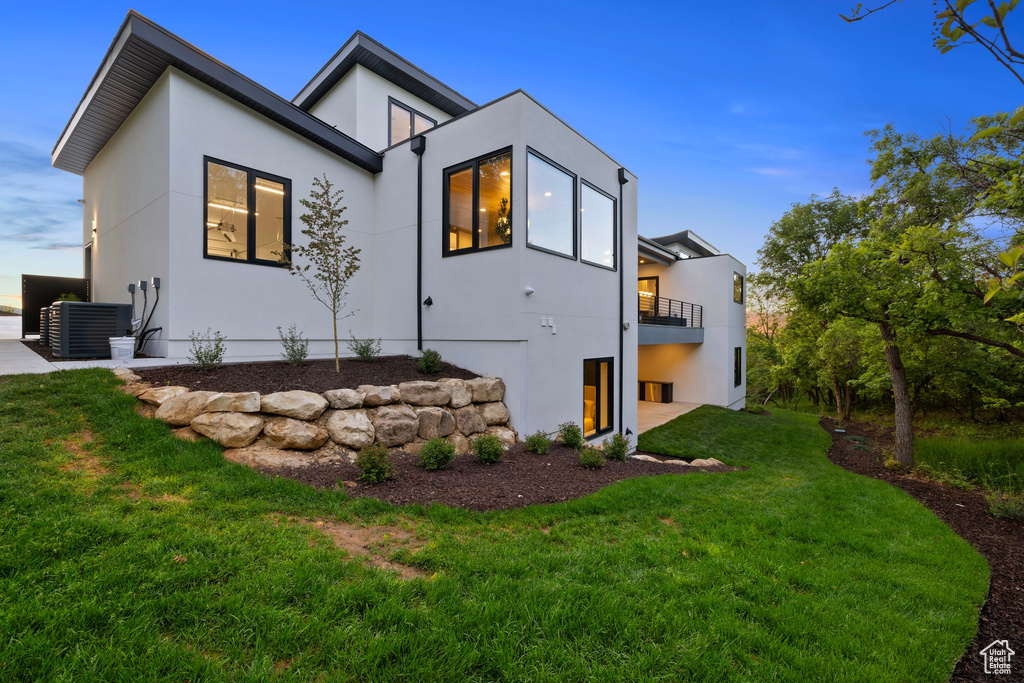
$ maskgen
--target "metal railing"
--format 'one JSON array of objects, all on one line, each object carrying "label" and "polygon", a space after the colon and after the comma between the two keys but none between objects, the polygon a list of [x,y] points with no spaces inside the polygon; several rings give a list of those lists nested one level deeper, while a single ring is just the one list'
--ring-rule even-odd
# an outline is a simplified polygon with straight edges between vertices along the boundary
[{"label": "metal railing", "polygon": [[702,328],[702,306],[685,302],[643,293],[640,292],[638,320],[640,324]]}]

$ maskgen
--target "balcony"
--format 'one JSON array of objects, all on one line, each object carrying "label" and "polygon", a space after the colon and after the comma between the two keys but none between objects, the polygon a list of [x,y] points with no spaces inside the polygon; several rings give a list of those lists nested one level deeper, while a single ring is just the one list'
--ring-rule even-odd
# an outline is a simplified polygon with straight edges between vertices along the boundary
[{"label": "balcony", "polygon": [[704,339],[704,331],[702,325],[702,306],[700,305],[653,295],[645,292],[640,292],[638,307],[638,321],[639,325],[638,344],[702,343]]}]

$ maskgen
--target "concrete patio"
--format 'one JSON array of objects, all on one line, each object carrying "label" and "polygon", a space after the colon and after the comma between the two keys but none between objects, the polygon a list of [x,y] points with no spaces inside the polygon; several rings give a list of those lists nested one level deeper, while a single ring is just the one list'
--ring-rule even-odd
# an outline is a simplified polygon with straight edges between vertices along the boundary
[{"label": "concrete patio", "polygon": [[638,432],[642,433],[663,424],[700,406],[702,404],[683,402],[661,403],[643,401],[638,401]]}]

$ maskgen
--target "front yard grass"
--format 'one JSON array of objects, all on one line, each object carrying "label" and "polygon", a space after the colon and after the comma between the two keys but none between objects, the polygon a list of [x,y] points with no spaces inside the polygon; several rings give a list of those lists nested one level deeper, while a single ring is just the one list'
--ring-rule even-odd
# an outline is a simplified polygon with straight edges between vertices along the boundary
[{"label": "front yard grass", "polygon": [[[973,634],[989,576],[985,562],[970,546],[905,494],[879,481],[850,474],[825,460],[829,438],[811,417],[778,410],[766,417],[703,407],[641,437],[644,450],[721,460],[750,469],[728,474],[672,475],[626,480],[576,502],[481,514],[439,506],[402,508],[269,478],[224,461],[216,444],[178,441],[160,423],[140,417],[106,370],[87,370],[0,379],[0,680],[429,680],[433,681],[660,680],[945,680]],[[287,523],[289,516],[402,527],[413,533],[422,550],[396,549],[390,559],[422,569],[426,577],[403,582],[396,574],[347,557],[316,524]]]}]

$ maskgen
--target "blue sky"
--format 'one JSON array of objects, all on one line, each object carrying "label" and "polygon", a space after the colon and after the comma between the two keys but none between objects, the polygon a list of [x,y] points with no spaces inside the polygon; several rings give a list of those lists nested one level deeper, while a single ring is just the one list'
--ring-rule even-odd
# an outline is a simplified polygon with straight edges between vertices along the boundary
[{"label": "blue sky", "polygon": [[308,3],[208,2],[137,2],[14,3],[5,8],[5,35],[0,52],[0,304],[18,304],[21,273],[81,276],[81,178],[50,168],[50,153],[130,7],[289,100],[356,30],[362,30],[479,104],[521,87],[639,177],[641,235],[656,236],[690,228],[752,268],[767,228],[793,204],[836,187],[851,195],[869,191],[866,131],[889,124],[924,135],[964,128],[971,116],[1015,109],[1024,94],[1019,84],[984,51],[969,45],[940,56],[931,46],[932,3],[910,0],[850,26],[836,16],[851,9],[848,2],[792,0],[776,2],[574,3],[548,2],[498,3]]}]

